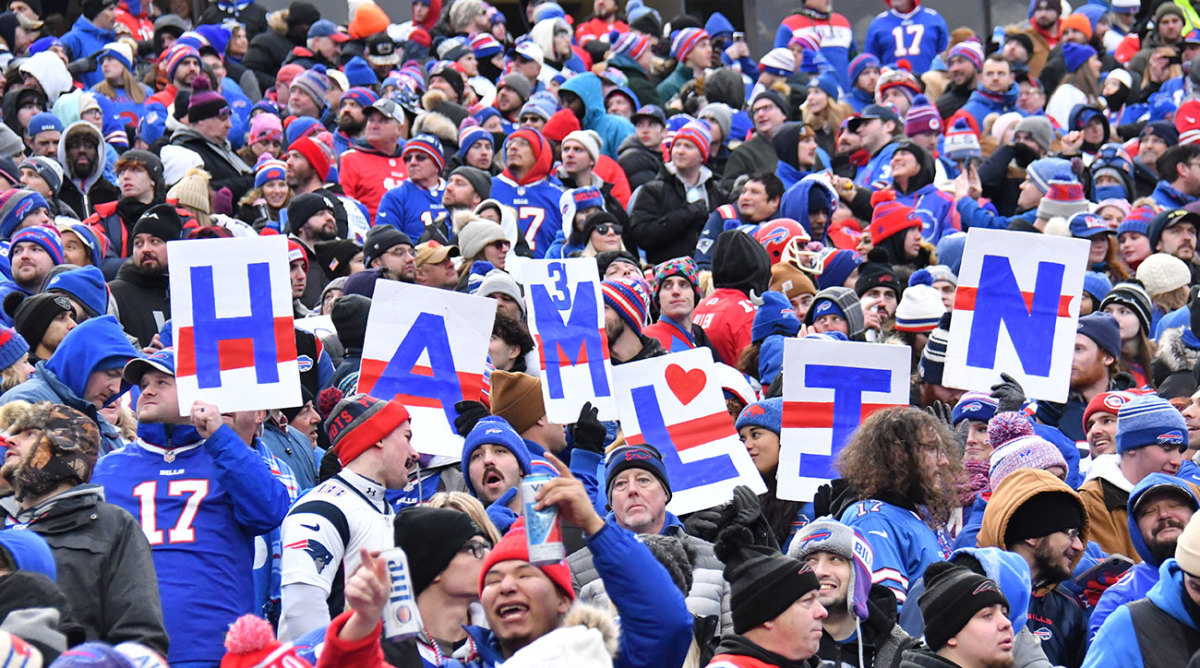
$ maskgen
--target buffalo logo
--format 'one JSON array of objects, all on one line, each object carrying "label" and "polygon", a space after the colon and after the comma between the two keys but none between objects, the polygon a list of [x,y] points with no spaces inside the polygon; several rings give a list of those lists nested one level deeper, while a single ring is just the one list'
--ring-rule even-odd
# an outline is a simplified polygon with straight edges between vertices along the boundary
[{"label": "buffalo logo", "polygon": [[1053,637],[1053,632],[1048,628],[1043,627],[1037,629],[1033,631],[1033,635],[1043,642],[1049,642]]},{"label": "buffalo logo", "polygon": [[484,434],[486,435],[499,434],[503,433],[503,430],[496,428],[486,428]]},{"label": "buffalo logo", "polygon": [[303,539],[284,546],[285,549],[297,549],[305,551],[311,557],[318,572],[323,571],[325,567],[332,563],[333,559],[333,555],[327,548],[317,541],[312,539]]},{"label": "buffalo logo", "polygon": [[962,407],[962,412],[966,413],[970,413],[982,410],[982,403],[975,401],[967,404]]},{"label": "buffalo logo", "polygon": [[786,240],[789,235],[789,230],[785,227],[781,226],[771,230],[761,238],[759,240],[764,246],[771,243],[780,243]]},{"label": "buffalo logo", "polygon": [[653,455],[650,452],[640,449],[632,450],[625,453],[625,461],[645,460],[653,459]]},{"label": "buffalo logo", "polygon": [[299,355],[297,358],[300,373],[304,373],[310,371],[313,367],[313,361],[311,357],[306,355]]},{"label": "buffalo logo", "polygon": [[1185,442],[1183,435],[1176,431],[1159,434],[1156,438],[1156,443],[1160,445],[1181,445]]},{"label": "buffalo logo", "polygon": [[831,531],[824,530],[826,531],[817,531],[803,539],[802,545],[806,546],[812,543],[828,540],[832,535]]},{"label": "buffalo logo", "polygon": [[756,404],[745,409],[744,414],[747,417],[756,417],[761,416],[765,414],[765,409],[762,405]]}]

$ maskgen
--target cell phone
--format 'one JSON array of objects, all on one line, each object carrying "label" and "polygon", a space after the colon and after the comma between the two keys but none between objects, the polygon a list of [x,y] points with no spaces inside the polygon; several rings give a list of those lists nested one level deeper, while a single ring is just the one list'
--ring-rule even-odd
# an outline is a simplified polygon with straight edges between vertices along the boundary
[{"label": "cell phone", "polygon": [[1182,64],[1182,55],[1178,53],[1169,56],[1167,61],[1169,65]]},{"label": "cell phone", "polygon": [[1135,564],[1128,558],[1119,554],[1114,554],[1074,578],[1074,583],[1082,589],[1089,581],[1114,580],[1131,568]]},{"label": "cell phone", "polygon": [[733,32],[732,41],[736,43],[745,41],[745,32]]}]

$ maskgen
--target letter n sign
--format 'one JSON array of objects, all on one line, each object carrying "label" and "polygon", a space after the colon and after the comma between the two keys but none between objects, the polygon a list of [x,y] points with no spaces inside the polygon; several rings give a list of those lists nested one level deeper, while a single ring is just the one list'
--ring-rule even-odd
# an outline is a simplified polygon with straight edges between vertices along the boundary
[{"label": "letter n sign", "polygon": [[589,402],[598,408],[600,420],[616,419],[616,406],[612,385],[612,369],[605,332],[604,307],[596,263],[583,257],[564,260],[548,260],[528,261],[522,275],[527,282],[525,299],[530,315],[528,321],[539,352],[543,395],[549,421],[564,424],[575,422],[584,403]]},{"label": "letter n sign", "polygon": [[181,414],[188,414],[195,398],[215,403],[223,412],[294,407],[301,401],[286,239],[280,235],[257,238],[212,239],[170,242],[167,247],[170,272],[172,331],[177,351],[177,384]]},{"label": "letter n sign", "polygon": [[1086,240],[999,230],[971,229],[968,238],[959,272],[942,385],[967,390],[986,390],[1000,379],[1001,371],[1010,374],[1021,383],[1028,397],[1052,401],[1066,401],[1079,307],[1090,244]]}]

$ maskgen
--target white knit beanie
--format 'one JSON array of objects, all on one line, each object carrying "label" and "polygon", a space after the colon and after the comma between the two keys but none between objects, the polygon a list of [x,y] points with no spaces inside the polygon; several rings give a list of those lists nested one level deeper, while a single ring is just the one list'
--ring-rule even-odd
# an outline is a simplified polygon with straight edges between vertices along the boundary
[{"label": "white knit beanie", "polygon": [[574,141],[582,145],[589,154],[594,163],[598,163],[603,141],[597,133],[593,130],[578,130],[572,132],[565,136],[562,143],[564,144],[568,141]]},{"label": "white knit beanie", "polygon": [[1187,573],[1194,575],[1200,574],[1200,520],[1193,522],[1189,522],[1177,540],[1175,556],[1179,566]]},{"label": "white knit beanie", "polygon": [[473,259],[489,244],[493,242],[508,239],[500,225],[492,221],[481,218],[475,218],[461,228],[458,234],[458,246],[464,258]]},{"label": "white knit beanie", "polygon": [[920,284],[910,286],[904,290],[902,296],[895,313],[895,328],[898,331],[931,333],[937,326],[941,318],[947,312],[940,291],[928,285]]},{"label": "white knit beanie", "polygon": [[1145,259],[1137,269],[1136,278],[1143,283],[1148,293],[1153,297],[1189,285],[1191,274],[1186,263],[1178,258],[1165,253],[1154,253]]}]

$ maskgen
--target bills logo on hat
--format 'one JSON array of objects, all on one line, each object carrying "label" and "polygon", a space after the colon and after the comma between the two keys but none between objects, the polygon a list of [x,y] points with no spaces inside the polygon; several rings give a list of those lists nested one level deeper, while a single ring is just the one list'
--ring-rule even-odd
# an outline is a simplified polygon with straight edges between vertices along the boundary
[{"label": "bills logo on hat", "polygon": [[971,402],[962,407],[962,412],[967,413],[982,410],[982,405],[978,402]]},{"label": "bills logo on hat", "polygon": [[760,416],[765,414],[765,408],[759,404],[755,404],[745,409],[745,415],[751,417]]},{"label": "bills logo on hat", "polygon": [[648,460],[654,457],[647,450],[631,450],[626,452],[624,457],[626,461],[641,460]]},{"label": "bills logo on hat", "polygon": [[1159,445],[1180,445],[1184,444],[1185,440],[1183,435],[1176,431],[1159,434],[1156,438],[1156,443]]},{"label": "bills logo on hat", "polygon": [[833,310],[833,303],[827,300],[822,300],[817,306],[815,311],[816,315],[821,315],[825,313]]},{"label": "bills logo on hat", "polygon": [[804,547],[811,543],[820,542],[829,539],[832,534],[830,531],[818,531],[806,537],[803,542]]}]

